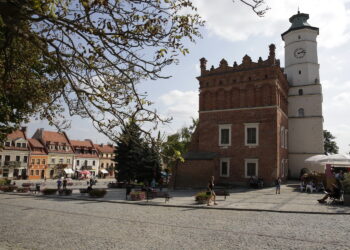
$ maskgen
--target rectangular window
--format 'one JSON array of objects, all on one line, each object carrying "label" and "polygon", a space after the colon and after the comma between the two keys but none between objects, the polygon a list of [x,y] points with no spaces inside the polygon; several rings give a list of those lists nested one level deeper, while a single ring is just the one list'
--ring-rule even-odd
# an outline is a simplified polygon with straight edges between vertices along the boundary
[{"label": "rectangular window", "polygon": [[10,160],[10,155],[5,155],[5,162],[11,161]]},{"label": "rectangular window", "polygon": [[62,158],[60,158],[59,161],[60,164],[62,164],[64,159]]},{"label": "rectangular window", "polygon": [[258,159],[245,159],[245,178],[256,177],[258,177]]},{"label": "rectangular window", "polygon": [[21,143],[16,143],[16,147],[21,147]]},{"label": "rectangular window", "polygon": [[79,166],[80,162],[79,160],[76,160],[76,165]]},{"label": "rectangular window", "polygon": [[31,164],[35,164],[35,159],[31,159]]},{"label": "rectangular window", "polygon": [[9,173],[9,169],[3,169],[3,177],[8,177]]},{"label": "rectangular window", "polygon": [[257,123],[246,123],[245,126],[245,145],[248,146],[257,146],[259,143],[259,124]]},{"label": "rectangular window", "polygon": [[285,139],[284,128],[282,125],[280,133],[280,138],[281,148],[285,148]]},{"label": "rectangular window", "polygon": [[42,164],[45,164],[46,163],[44,158],[43,160],[42,158]]},{"label": "rectangular window", "polygon": [[27,147],[26,143],[22,143],[22,147],[25,148]]},{"label": "rectangular window", "polygon": [[95,166],[95,161],[93,161],[92,165]]},{"label": "rectangular window", "polygon": [[219,146],[230,146],[231,144],[231,124],[227,124],[223,125],[219,125]]},{"label": "rectangular window", "polygon": [[28,158],[28,156],[24,156],[23,160],[25,164],[26,162],[27,164]]},{"label": "rectangular window", "polygon": [[67,162],[67,164],[70,164],[70,159],[68,157]]},{"label": "rectangular window", "polygon": [[52,158],[51,161],[51,163],[55,164],[55,158]]},{"label": "rectangular window", "polygon": [[285,129],[285,137],[284,142],[286,150],[288,147],[288,129]]},{"label": "rectangular window", "polygon": [[20,162],[20,156],[16,156],[16,161],[19,162]]},{"label": "rectangular window", "polygon": [[30,172],[30,176],[31,174],[33,177],[34,173],[34,170],[31,170]]},{"label": "rectangular window", "polygon": [[5,144],[5,146],[10,147],[11,146],[11,142],[7,141]]},{"label": "rectangular window", "polygon": [[229,159],[221,159],[220,162],[220,176],[223,177],[229,177]]},{"label": "rectangular window", "polygon": [[39,174],[39,170],[35,170],[35,175],[38,176]]},{"label": "rectangular window", "polygon": [[40,164],[40,159],[37,159],[36,164]]}]

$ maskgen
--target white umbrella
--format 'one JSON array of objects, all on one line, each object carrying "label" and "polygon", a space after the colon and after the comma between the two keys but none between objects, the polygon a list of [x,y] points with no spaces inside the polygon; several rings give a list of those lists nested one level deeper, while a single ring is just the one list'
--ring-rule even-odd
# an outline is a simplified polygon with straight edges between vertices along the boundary
[{"label": "white umbrella", "polygon": [[316,155],[312,156],[306,159],[305,162],[312,163],[321,163],[325,161],[323,160],[327,160],[327,155]]},{"label": "white umbrella", "polygon": [[313,163],[332,164],[350,164],[350,157],[349,155],[341,154],[334,154],[332,155],[317,155],[310,157],[305,160],[305,162]]}]

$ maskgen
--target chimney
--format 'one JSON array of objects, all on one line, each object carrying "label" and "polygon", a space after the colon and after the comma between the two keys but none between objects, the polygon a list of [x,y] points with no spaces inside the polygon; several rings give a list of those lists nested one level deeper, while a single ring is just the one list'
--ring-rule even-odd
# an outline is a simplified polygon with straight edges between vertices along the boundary
[{"label": "chimney", "polygon": [[26,125],[25,127],[24,125],[22,128],[21,126],[21,131],[25,133],[26,133],[27,129]]}]

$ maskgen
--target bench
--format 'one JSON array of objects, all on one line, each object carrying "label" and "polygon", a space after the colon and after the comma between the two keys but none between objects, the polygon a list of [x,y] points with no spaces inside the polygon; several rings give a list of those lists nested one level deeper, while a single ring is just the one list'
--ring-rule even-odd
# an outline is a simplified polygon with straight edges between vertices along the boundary
[{"label": "bench", "polygon": [[168,202],[169,202],[170,198],[172,198],[168,192],[157,192],[156,197],[159,198],[165,198],[165,203]]},{"label": "bench", "polygon": [[226,197],[229,196],[230,196],[230,194],[226,189],[220,188],[215,188],[214,191],[217,197],[218,196],[224,196],[224,200],[226,200]]}]

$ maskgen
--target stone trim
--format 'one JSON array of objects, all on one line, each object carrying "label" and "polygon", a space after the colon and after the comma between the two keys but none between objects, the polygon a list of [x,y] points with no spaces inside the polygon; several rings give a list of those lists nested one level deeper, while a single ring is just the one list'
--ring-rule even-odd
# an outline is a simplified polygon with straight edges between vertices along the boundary
[{"label": "stone trim", "polygon": [[274,106],[269,106],[253,107],[248,107],[228,109],[211,110],[203,111],[199,111],[199,113],[204,113],[221,112],[233,111],[248,110],[264,109],[279,108],[277,105],[272,105]]}]

